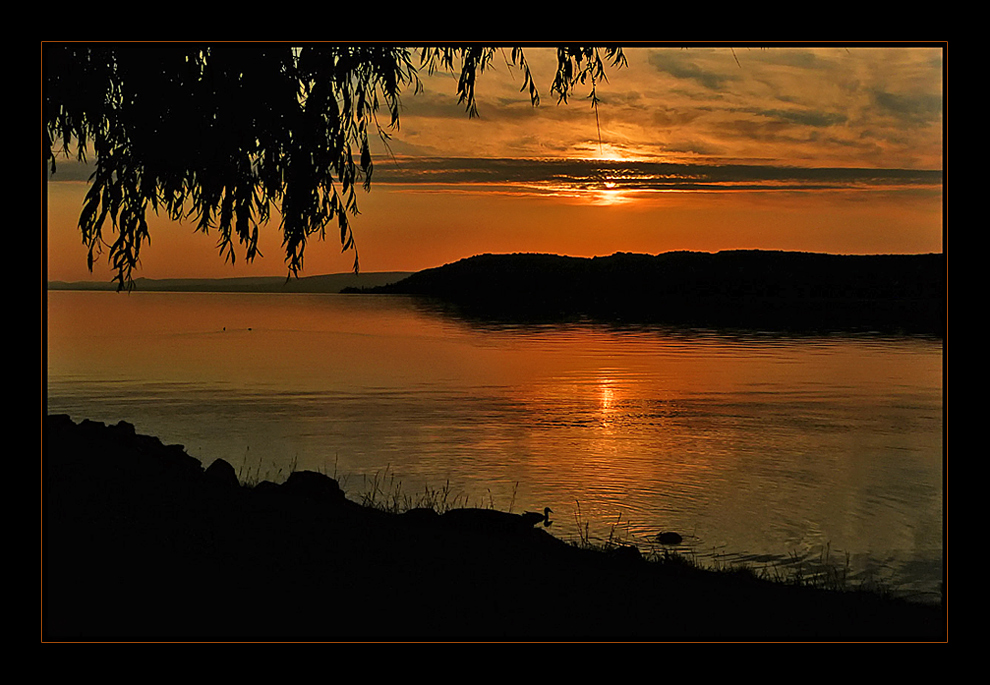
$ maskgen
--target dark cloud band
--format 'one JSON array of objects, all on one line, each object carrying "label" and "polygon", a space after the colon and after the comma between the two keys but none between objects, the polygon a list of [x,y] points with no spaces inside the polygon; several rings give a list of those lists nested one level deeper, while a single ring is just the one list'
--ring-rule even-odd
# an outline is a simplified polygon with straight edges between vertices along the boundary
[{"label": "dark cloud band", "polygon": [[628,190],[811,190],[859,188],[880,189],[941,187],[943,175],[940,170],[840,168],[809,168],[765,165],[713,164],[690,164],[588,160],[471,159],[464,158],[408,158],[382,164],[375,168],[376,183],[404,185],[443,185],[486,184],[534,187],[581,188]]}]

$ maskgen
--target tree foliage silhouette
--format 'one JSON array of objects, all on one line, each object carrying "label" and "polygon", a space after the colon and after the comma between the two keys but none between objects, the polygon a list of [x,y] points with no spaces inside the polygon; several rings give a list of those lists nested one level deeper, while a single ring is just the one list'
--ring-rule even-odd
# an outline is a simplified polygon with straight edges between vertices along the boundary
[{"label": "tree foliage silhouette", "polygon": [[[220,255],[232,262],[239,242],[249,262],[258,254],[259,228],[269,221],[274,207],[278,212],[289,275],[299,275],[307,243],[335,223],[343,250],[353,250],[355,272],[359,264],[349,217],[358,213],[356,187],[370,189],[374,168],[368,136],[378,135],[385,143],[399,122],[401,94],[421,89],[419,73],[443,71],[458,75],[457,95],[469,116],[477,116],[476,82],[498,56],[522,73],[522,90],[536,106],[541,98],[522,48],[341,46],[322,44],[293,48],[288,46],[47,44],[43,46],[44,173],[56,174],[58,157],[93,158],[94,168],[78,222],[91,270],[105,248],[119,288],[131,287],[143,244],[149,242],[148,209],[176,220],[194,220],[198,231],[217,230]],[[565,103],[578,86],[591,88],[588,96],[597,113],[597,85],[606,79],[606,67],[626,64],[621,48],[557,47],[557,69],[549,92]],[[109,242],[103,236],[108,219],[116,237]]]}]

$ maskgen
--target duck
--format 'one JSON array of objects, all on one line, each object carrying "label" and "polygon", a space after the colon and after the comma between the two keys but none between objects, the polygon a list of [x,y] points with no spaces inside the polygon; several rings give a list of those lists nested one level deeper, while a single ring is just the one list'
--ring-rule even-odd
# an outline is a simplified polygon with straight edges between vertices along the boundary
[{"label": "duck", "polygon": [[660,532],[656,537],[658,542],[663,545],[676,545],[682,543],[683,539],[681,535],[675,532],[671,532]]},{"label": "duck", "polygon": [[483,531],[513,533],[524,532],[541,522],[546,526],[550,525],[549,515],[553,510],[546,506],[543,513],[533,512],[526,512],[522,514],[517,514],[499,511],[494,509],[472,508],[453,509],[443,514],[441,519],[462,529],[466,528],[479,531]]},{"label": "duck", "polygon": [[543,523],[544,527],[549,527],[553,522],[549,519],[549,514],[554,513],[550,507],[545,507],[543,513],[527,511],[522,514],[523,520],[529,525],[534,526],[539,523]]}]

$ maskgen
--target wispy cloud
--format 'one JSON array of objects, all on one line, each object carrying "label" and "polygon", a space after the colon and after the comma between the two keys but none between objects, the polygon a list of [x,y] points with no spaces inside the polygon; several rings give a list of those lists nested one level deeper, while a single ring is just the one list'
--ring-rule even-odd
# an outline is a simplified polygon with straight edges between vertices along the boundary
[{"label": "wispy cloud", "polygon": [[[588,190],[604,190],[647,192],[692,191],[741,191],[902,190],[939,190],[944,176],[940,170],[849,168],[841,167],[805,167],[759,164],[704,163],[692,164],[643,161],[549,158],[464,158],[409,156],[398,156],[376,162],[373,177],[374,185],[459,192],[469,189],[480,191],[487,189],[518,194],[566,194]],[[51,182],[85,182],[92,170],[91,165],[70,160],[59,163]]]},{"label": "wispy cloud", "polygon": [[707,89],[715,91],[721,90],[727,82],[737,80],[740,76],[725,71],[704,67],[696,56],[686,54],[682,51],[665,50],[650,52],[647,61],[656,70],[670,75],[677,79],[693,81]]},{"label": "wispy cloud", "polygon": [[942,172],[935,170],[874,169],[862,168],[813,168],[764,165],[716,164],[694,164],[547,159],[408,158],[376,168],[376,183],[398,186],[430,186],[434,189],[462,189],[466,186],[499,188],[519,193],[557,194],[589,190],[603,190],[648,192],[671,191],[807,191],[867,189],[872,190],[937,190],[942,184]]},{"label": "wispy cloud", "polygon": [[[700,161],[715,158],[784,165],[941,169],[942,145],[942,69],[940,48],[819,48],[773,47],[766,49],[692,47],[688,49],[637,47],[627,49],[628,68],[610,71],[608,82],[597,87],[602,102],[597,118],[586,100],[576,96],[567,106],[557,106],[549,96],[539,108],[532,108],[513,70],[491,71],[480,80],[478,94],[482,119],[469,121],[455,101],[455,85],[449,78],[428,81],[426,94],[407,97],[402,130],[396,135],[396,151],[436,156],[539,157],[552,154],[568,157],[586,156],[596,149],[599,131],[603,142],[632,156],[672,161]],[[534,72],[544,92],[553,72],[553,57],[536,50],[531,54]]]},{"label": "wispy cloud", "polygon": [[880,110],[889,114],[910,125],[922,126],[938,122],[942,114],[942,99],[940,95],[931,93],[895,93],[876,90],[873,93],[874,100]]}]

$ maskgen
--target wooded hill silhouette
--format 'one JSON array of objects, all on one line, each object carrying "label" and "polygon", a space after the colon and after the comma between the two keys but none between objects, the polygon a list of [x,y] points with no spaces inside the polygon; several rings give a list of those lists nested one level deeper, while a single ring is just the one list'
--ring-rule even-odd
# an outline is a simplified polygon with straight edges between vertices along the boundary
[{"label": "wooded hill silhouette", "polygon": [[782,251],[734,250],[715,253],[672,252],[655,255],[619,253],[606,257],[582,258],[543,254],[480,255],[414,274],[392,285],[344,292],[411,294],[439,299],[467,316],[526,319],[552,319],[587,317],[619,321],[645,321],[704,326],[765,327],[775,329],[853,329],[944,334],[946,285],[944,254],[900,255],[840,255]]}]

